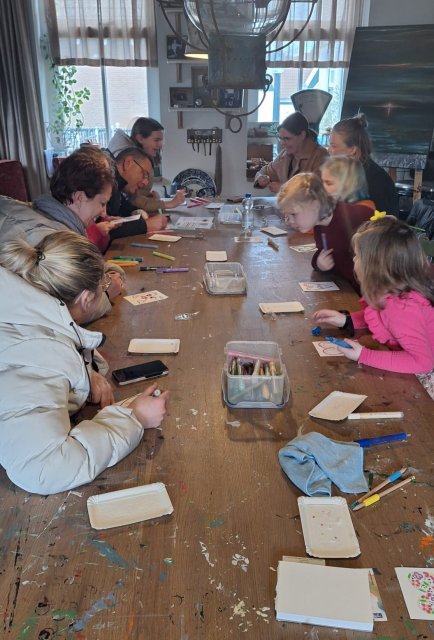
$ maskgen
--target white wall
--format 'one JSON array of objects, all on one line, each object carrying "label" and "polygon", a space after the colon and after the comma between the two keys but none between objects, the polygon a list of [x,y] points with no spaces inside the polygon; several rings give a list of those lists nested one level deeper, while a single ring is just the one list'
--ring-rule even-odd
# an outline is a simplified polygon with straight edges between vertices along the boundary
[{"label": "white wall", "polygon": [[[170,86],[191,86],[191,66],[206,66],[208,62],[199,60],[192,65],[188,64],[179,65],[182,70],[182,83],[176,83],[176,70],[177,64],[166,62],[166,35],[172,34],[162,15],[159,6],[156,10],[158,39],[159,74],[160,90],[160,114],[150,113],[151,116],[159,118],[165,129],[165,143],[163,151],[163,176],[171,181],[180,171],[190,168],[198,168],[204,170],[213,177],[215,173],[215,144],[210,157],[208,145],[206,157],[202,148],[199,152],[193,150],[191,145],[187,143],[187,128],[209,128],[218,127],[223,130],[221,147],[222,151],[223,182],[222,195],[228,195],[243,194],[248,191],[252,191],[252,183],[246,180],[247,135],[246,118],[242,118],[242,130],[236,134],[225,128],[225,117],[214,109],[183,112],[183,129],[178,128],[178,113],[168,111]],[[259,194],[263,194],[263,190],[254,190]]]},{"label": "white wall", "polygon": [[433,0],[371,0],[370,5],[369,22],[369,26],[384,26],[407,25],[430,24],[434,24],[434,4]]},{"label": "white wall", "polygon": [[[205,156],[202,149],[198,154],[187,142],[187,128],[210,128],[218,126],[223,129],[222,155],[223,169],[223,180],[222,195],[242,195],[249,190],[255,195],[266,195],[265,191],[253,189],[252,184],[245,179],[247,148],[247,137],[246,118],[242,118],[242,130],[236,134],[225,128],[225,117],[214,110],[187,112],[183,113],[183,129],[178,128],[177,113],[168,111],[169,97],[169,86],[176,86],[176,64],[166,62],[166,35],[171,32],[162,15],[161,10],[156,7],[159,54],[159,68],[158,72],[160,89],[159,114],[151,96],[156,91],[152,81],[149,89],[150,101],[150,115],[160,120],[165,128],[165,146],[163,154],[163,176],[171,181],[178,172],[188,168],[200,168],[214,177],[215,165],[215,148],[210,156]],[[434,24],[434,0],[370,0],[369,26],[386,26],[414,24]],[[190,86],[190,65],[182,65],[183,82],[178,85]],[[199,67],[204,62],[198,61]]]}]

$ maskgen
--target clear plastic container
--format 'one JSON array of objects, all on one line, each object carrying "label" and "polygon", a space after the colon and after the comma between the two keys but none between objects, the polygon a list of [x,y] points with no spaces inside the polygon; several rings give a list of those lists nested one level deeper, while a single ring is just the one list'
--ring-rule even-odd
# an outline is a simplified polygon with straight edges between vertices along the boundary
[{"label": "clear plastic container", "polygon": [[245,294],[247,289],[247,282],[244,270],[240,263],[220,262],[208,262],[205,266],[205,270],[204,279],[206,287],[209,293],[216,295],[225,295]]},{"label": "clear plastic container", "polygon": [[[286,369],[281,360],[281,351],[277,343],[271,342],[251,341],[237,342],[233,341],[226,344],[225,350],[226,362],[223,369],[222,382],[224,399],[229,406],[241,408],[280,408],[289,400],[289,382]],[[235,358],[240,365],[254,366],[259,362],[263,367],[272,365],[275,371],[275,375],[239,375],[232,373]]]}]

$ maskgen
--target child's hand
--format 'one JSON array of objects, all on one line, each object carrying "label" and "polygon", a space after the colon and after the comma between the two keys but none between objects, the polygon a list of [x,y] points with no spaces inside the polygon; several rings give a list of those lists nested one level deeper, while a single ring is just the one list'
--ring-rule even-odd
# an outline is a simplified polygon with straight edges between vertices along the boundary
[{"label": "child's hand", "polygon": [[318,256],[316,264],[317,268],[322,271],[329,271],[333,269],[335,265],[333,257],[333,249],[329,249],[327,250],[321,250]]},{"label": "child's hand", "polygon": [[357,342],[353,340],[348,339],[344,340],[352,347],[350,348],[345,348],[337,346],[338,350],[349,359],[354,361],[358,361],[363,347]]},{"label": "child's hand", "polygon": [[327,309],[322,309],[315,312],[312,316],[313,321],[320,324],[325,323],[332,325],[340,328],[343,327],[346,321],[346,315],[338,311]]}]

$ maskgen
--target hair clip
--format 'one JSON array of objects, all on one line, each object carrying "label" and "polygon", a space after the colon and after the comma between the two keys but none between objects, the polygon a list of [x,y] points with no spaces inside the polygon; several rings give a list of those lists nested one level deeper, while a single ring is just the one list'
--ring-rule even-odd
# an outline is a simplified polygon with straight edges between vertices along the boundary
[{"label": "hair clip", "polygon": [[38,264],[43,260],[45,260],[45,255],[41,250],[37,250],[37,258],[36,263]]},{"label": "hair clip", "polygon": [[375,210],[375,211],[374,215],[370,217],[370,220],[373,221],[379,220],[385,217],[386,217],[387,213],[385,211],[381,211]]}]

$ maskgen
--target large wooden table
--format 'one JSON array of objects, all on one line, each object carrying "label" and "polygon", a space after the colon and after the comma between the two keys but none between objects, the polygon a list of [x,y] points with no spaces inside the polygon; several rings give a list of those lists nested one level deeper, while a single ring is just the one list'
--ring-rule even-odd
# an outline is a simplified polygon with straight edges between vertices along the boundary
[{"label": "large wooden table", "polygon": [[[171,397],[162,432],[149,430],[136,450],[118,465],[106,471],[88,486],[50,497],[34,496],[14,487],[1,471],[1,637],[14,639],[149,640],[211,640],[248,637],[252,640],[361,639],[369,634],[276,622],[274,608],[277,563],[284,555],[307,556],[296,499],[302,494],[281,471],[276,453],[299,432],[317,431],[339,441],[402,431],[412,434],[407,442],[374,447],[365,451],[364,466],[376,485],[389,474],[406,465],[414,472],[417,481],[352,516],[362,552],[358,558],[327,560],[330,565],[348,567],[373,567],[389,621],[375,624],[372,637],[394,640],[433,637],[434,623],[410,620],[393,567],[432,567],[434,552],[432,453],[433,402],[413,375],[399,375],[360,366],[344,358],[320,358],[312,345],[310,313],[321,307],[357,309],[357,297],[343,282],[338,292],[303,293],[298,282],[322,277],[310,271],[311,254],[295,253],[288,245],[312,242],[311,235],[276,238],[280,251],[268,247],[264,233],[261,244],[234,243],[237,228],[225,226],[205,232],[205,239],[185,239],[168,246],[162,243],[159,250],[177,257],[174,266],[189,266],[189,273],[128,272],[127,293],[158,289],[169,299],[137,307],[119,298],[111,315],[93,324],[108,335],[103,351],[112,369],[154,358],[126,354],[130,338],[180,338],[182,347],[177,355],[161,356],[171,372],[159,382],[162,389],[170,389]],[[273,341],[279,344],[290,378],[291,396],[284,409],[229,409],[222,400],[221,381],[225,345],[230,340]],[[86,505],[88,496],[155,482],[164,482],[174,507],[173,515],[99,532],[90,528]],[[367,394],[362,411],[404,410],[403,420],[326,422],[308,417],[308,411],[333,390]],[[209,296],[202,283],[206,249],[227,250],[229,260],[242,263],[249,279],[247,296]],[[261,315],[258,302],[300,300],[306,313],[273,317]],[[147,264],[162,264],[148,249],[132,249],[127,238],[114,242],[110,254],[143,255]],[[144,383],[115,388],[117,400],[141,391]],[[175,319],[178,314],[191,314],[190,319]],[[279,222],[269,215],[269,224]]]}]

